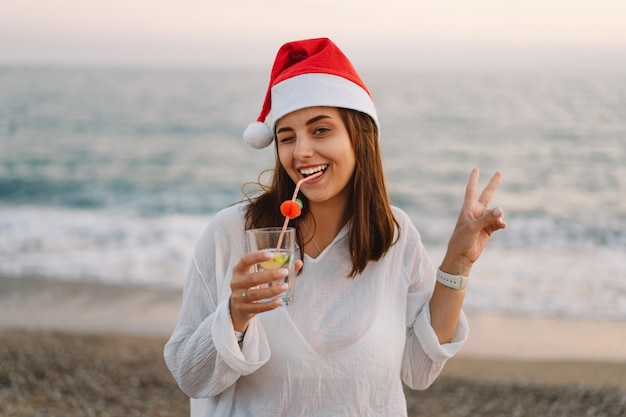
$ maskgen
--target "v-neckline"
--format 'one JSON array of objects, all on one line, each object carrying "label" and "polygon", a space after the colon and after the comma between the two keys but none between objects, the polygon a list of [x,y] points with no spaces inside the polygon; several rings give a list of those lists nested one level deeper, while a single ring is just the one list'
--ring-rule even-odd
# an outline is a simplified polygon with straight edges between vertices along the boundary
[{"label": "v-neckline", "polygon": [[313,257],[305,253],[304,254],[305,259],[310,262],[316,263],[320,261],[337,241],[342,238],[347,234],[348,224],[345,224],[342,228],[328,245],[315,257]]}]

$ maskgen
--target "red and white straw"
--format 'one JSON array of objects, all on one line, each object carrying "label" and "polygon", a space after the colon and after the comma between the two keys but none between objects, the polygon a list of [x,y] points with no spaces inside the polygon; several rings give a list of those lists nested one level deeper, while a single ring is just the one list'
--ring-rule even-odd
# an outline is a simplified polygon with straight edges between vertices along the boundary
[{"label": "red and white straw", "polygon": [[[297,197],[300,187],[303,183],[309,180],[316,178],[324,172],[322,171],[316,173],[303,178],[297,182],[291,201],[295,201]],[[290,219],[288,216],[285,216],[285,220],[279,238],[277,246],[277,250],[281,249],[281,245]]]}]

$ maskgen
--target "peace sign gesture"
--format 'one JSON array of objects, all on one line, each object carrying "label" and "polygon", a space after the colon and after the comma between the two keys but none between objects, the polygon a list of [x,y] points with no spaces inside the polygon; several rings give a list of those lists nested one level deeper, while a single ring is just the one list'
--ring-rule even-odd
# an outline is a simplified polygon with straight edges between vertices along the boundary
[{"label": "peace sign gesture", "polygon": [[490,237],[495,231],[506,227],[503,218],[503,212],[500,208],[490,209],[488,207],[503,175],[499,171],[494,174],[478,199],[476,199],[478,185],[479,171],[475,167],[471,172],[466,189],[464,201],[457,223],[449,241],[446,255],[441,266],[442,270],[449,273],[467,276],[473,264],[479,257],[483,251]]}]

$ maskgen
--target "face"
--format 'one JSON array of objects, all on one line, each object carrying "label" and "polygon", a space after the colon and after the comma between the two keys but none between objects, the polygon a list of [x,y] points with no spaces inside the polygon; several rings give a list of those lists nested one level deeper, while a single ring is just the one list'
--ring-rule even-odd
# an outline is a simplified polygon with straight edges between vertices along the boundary
[{"label": "face", "polygon": [[278,155],[281,163],[294,182],[319,171],[323,171],[322,175],[312,180],[303,183],[300,189],[309,200],[312,208],[314,204],[337,204],[339,209],[343,208],[349,196],[349,191],[347,187],[353,175],[356,164],[355,153],[349,135],[337,109],[332,107],[311,107],[292,112],[278,120],[276,124],[276,136]]}]

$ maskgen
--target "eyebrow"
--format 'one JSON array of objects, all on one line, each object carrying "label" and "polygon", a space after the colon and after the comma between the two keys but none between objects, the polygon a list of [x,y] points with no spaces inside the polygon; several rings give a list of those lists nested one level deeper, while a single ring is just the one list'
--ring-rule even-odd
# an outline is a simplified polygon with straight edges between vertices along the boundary
[{"label": "eyebrow", "polygon": [[307,126],[308,126],[320,120],[328,118],[332,118],[330,116],[322,114],[323,115],[319,115],[309,120],[304,124]]},{"label": "eyebrow", "polygon": [[[330,118],[332,117],[330,116],[322,114],[312,118],[305,122],[305,125],[308,126],[320,120]],[[285,127],[278,129],[275,134],[281,133],[286,131],[290,131],[294,130],[290,127]]]}]

